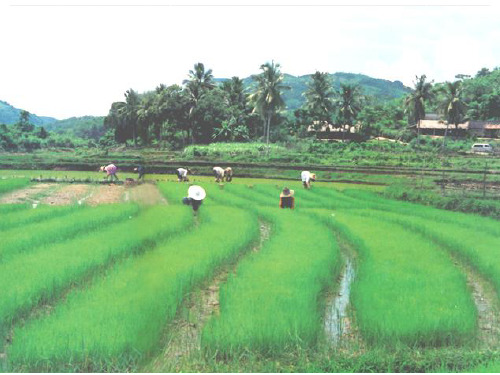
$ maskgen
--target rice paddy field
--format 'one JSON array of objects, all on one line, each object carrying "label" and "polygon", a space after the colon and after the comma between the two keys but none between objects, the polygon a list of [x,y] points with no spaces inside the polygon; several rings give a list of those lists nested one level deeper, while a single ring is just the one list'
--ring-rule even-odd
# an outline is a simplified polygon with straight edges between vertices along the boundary
[{"label": "rice paddy field", "polygon": [[[180,184],[175,176],[155,175],[155,179],[141,184],[120,185],[84,183],[88,172],[60,172],[75,183],[47,182],[30,182],[36,172],[0,171],[0,370],[4,372],[497,372],[500,365],[500,221],[470,214],[454,212],[383,198],[383,186],[355,184],[316,183],[307,191],[298,180],[235,179],[230,183],[215,183],[211,177],[197,177]],[[208,194],[197,213],[181,202],[191,184],[202,186]],[[285,186],[294,190],[295,209],[279,209],[279,194]]]}]

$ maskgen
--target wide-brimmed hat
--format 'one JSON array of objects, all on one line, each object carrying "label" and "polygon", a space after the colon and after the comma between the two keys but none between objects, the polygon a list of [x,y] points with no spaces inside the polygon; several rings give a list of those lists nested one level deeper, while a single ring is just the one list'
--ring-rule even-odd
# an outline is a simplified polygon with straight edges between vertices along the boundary
[{"label": "wide-brimmed hat", "polygon": [[290,190],[289,188],[285,187],[282,192],[281,195],[283,197],[293,196],[294,194],[294,190]]},{"label": "wide-brimmed hat", "polygon": [[196,200],[202,200],[206,197],[206,193],[204,189],[202,187],[195,185],[193,185],[188,188],[188,197],[193,199]]},{"label": "wide-brimmed hat", "polygon": [[101,166],[100,169],[100,171],[104,171],[105,170],[105,166]]},{"label": "wide-brimmed hat", "polygon": [[315,180],[316,178],[316,174],[314,173],[313,172],[310,176],[311,179]]}]

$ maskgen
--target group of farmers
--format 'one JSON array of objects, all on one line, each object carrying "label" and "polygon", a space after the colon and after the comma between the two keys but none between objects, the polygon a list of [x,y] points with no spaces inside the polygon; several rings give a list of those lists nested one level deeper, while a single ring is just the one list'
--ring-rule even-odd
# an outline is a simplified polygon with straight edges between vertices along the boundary
[{"label": "group of farmers", "polygon": [[[188,188],[188,196],[182,199],[183,204],[192,206],[193,210],[196,212],[206,196],[205,191],[201,186],[193,185]],[[294,190],[291,190],[286,186],[280,194],[279,208],[289,208],[293,209],[295,206]],[[233,172],[232,167],[223,168],[217,166],[212,169],[215,177],[215,182],[232,182]],[[112,182],[120,180],[116,174],[118,168],[113,164],[108,164],[110,165],[100,167],[100,171],[106,173],[107,180]],[[311,181],[316,181],[316,174],[308,171],[301,171],[301,178],[304,188],[309,189],[311,186]],[[189,168],[177,168],[176,173],[179,182],[188,182],[189,180],[188,175],[194,172]],[[138,174],[138,181],[144,181],[144,178],[146,171],[144,166],[140,165],[134,169]]]}]

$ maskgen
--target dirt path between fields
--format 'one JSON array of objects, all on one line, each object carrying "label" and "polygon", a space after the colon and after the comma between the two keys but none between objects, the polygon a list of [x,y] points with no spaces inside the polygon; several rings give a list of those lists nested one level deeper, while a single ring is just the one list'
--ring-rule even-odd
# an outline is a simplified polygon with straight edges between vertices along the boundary
[{"label": "dirt path between fields", "polygon": [[500,342],[500,301],[495,292],[493,285],[470,266],[464,262],[460,261],[457,257],[452,255],[453,262],[460,268],[467,278],[467,284],[470,290],[478,315],[477,321],[479,330],[478,335],[478,342],[479,346],[490,349],[498,349]]},{"label": "dirt path between fields", "polygon": [[87,196],[91,190],[91,186],[87,184],[68,184],[70,185],[65,185],[48,196],[41,199],[40,203],[44,204],[57,205],[65,205],[74,204]]},{"label": "dirt path between fields", "polygon": [[98,185],[94,186],[90,196],[84,201],[91,206],[95,206],[100,204],[119,203],[124,201],[125,186],[120,185],[111,184],[107,185]]},{"label": "dirt path between fields", "polygon": [[133,187],[126,188],[124,200],[126,201],[130,200],[139,204],[144,205],[168,204],[167,200],[164,198],[155,184],[148,183],[144,183]]},{"label": "dirt path between fields", "polygon": [[32,186],[20,189],[7,193],[0,198],[0,204],[16,204],[29,202],[31,203],[38,204],[41,199],[46,196],[50,194],[58,188],[57,184],[49,183],[41,183],[39,184],[33,184]]},{"label": "dirt path between fields", "polygon": [[[149,364],[147,372],[163,372],[167,367],[169,372],[179,367],[183,359],[188,357],[195,352],[199,353],[201,346],[201,333],[205,324],[212,315],[219,313],[219,290],[222,284],[226,282],[230,274],[236,270],[239,260],[234,265],[220,271],[212,280],[210,284],[201,289],[194,292],[189,296],[177,318],[171,323],[167,329],[167,337],[164,351],[155,359]],[[263,222],[259,222],[260,228],[260,236],[259,240],[253,247],[250,252],[259,252],[265,241],[269,239],[271,230],[270,224]]]}]

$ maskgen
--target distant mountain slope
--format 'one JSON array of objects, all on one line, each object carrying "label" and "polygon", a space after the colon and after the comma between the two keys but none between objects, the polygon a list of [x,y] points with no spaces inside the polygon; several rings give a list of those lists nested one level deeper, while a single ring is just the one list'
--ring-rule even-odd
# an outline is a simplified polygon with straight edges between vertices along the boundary
[{"label": "distant mountain slope", "polygon": [[[17,123],[19,119],[19,115],[22,110],[14,107],[8,103],[0,100],[0,124],[5,124],[9,125]],[[57,119],[49,117],[37,116],[33,114],[30,114],[30,122],[35,125],[39,126],[43,126],[57,121]]]},{"label": "distant mountain slope", "polygon": [[79,137],[86,138],[99,139],[105,133],[104,124],[104,116],[84,116],[82,117],[73,117],[55,122],[47,125],[45,130],[61,133],[69,132]]},{"label": "distant mountain slope", "polygon": [[[330,75],[333,86],[336,90],[340,88],[340,84],[355,84],[360,86],[364,95],[368,95],[383,100],[388,100],[401,97],[412,91],[411,89],[405,86],[399,81],[392,81],[374,78],[360,74],[338,72]],[[294,110],[300,108],[306,100],[302,94],[308,89],[308,84],[311,80],[311,75],[306,75],[297,77],[289,74],[284,74],[284,84],[290,86],[291,90],[285,92],[283,96],[285,102],[288,110]],[[243,80],[246,88],[252,87],[253,81],[251,77],[248,77]]]}]

